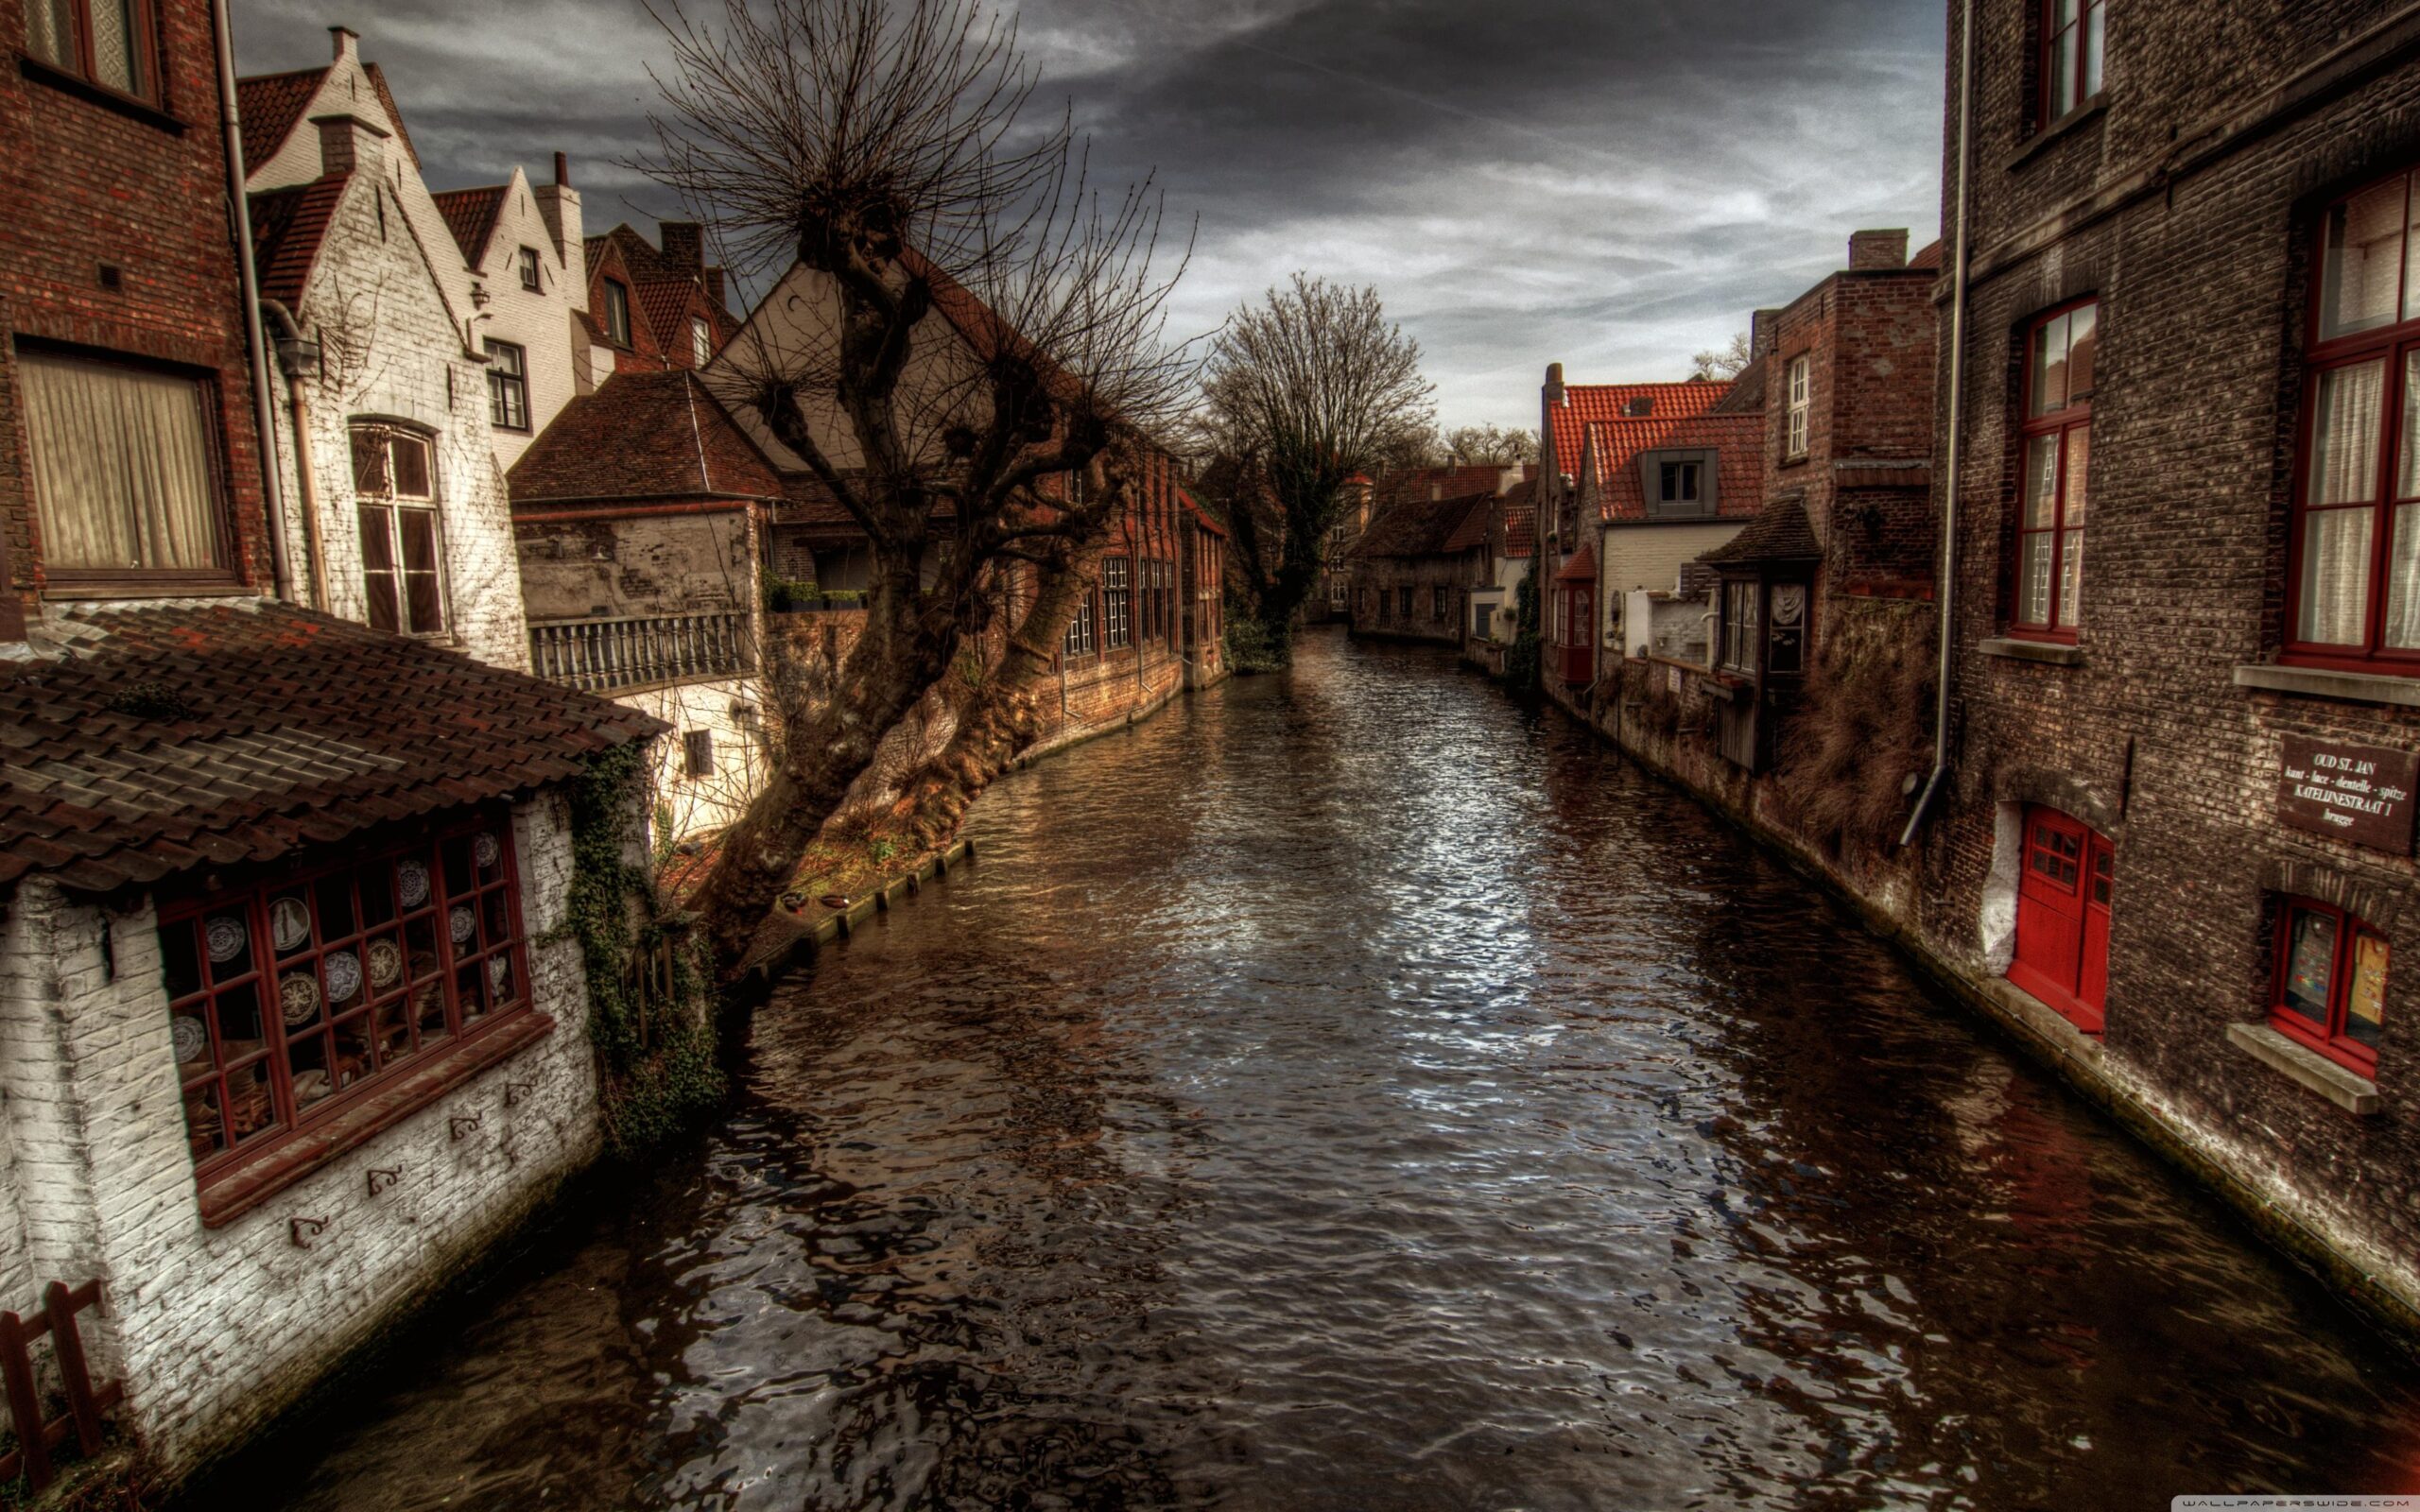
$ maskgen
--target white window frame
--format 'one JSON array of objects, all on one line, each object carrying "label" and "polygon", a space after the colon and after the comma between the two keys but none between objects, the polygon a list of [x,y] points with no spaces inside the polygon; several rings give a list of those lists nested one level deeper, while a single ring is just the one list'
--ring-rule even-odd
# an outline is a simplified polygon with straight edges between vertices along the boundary
[{"label": "white window frame", "polygon": [[1800,458],[1807,455],[1810,438],[1811,388],[1811,353],[1802,353],[1790,360],[1787,369],[1787,422],[1785,451],[1785,459]]}]

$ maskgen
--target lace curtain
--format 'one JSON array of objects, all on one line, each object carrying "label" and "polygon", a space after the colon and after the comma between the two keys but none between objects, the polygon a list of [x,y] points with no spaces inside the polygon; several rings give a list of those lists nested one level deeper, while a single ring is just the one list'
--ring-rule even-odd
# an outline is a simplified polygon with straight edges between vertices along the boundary
[{"label": "lace curtain", "polygon": [[217,565],[216,505],[199,387],[189,378],[26,352],[18,362],[32,448],[33,478],[47,565],[53,569],[97,571],[205,569]]}]

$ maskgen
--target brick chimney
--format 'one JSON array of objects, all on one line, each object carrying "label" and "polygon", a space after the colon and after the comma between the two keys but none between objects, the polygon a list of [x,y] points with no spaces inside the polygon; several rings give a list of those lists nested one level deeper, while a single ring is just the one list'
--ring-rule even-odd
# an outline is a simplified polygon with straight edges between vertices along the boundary
[{"label": "brick chimney", "polygon": [[553,154],[554,165],[553,183],[533,185],[530,192],[564,267],[566,292],[574,309],[586,309],[587,274],[584,258],[584,223],[580,197],[571,183],[567,154],[559,150]]},{"label": "brick chimney", "polygon": [[1850,241],[1849,270],[1889,269],[1904,267],[1907,262],[1909,232],[1903,228],[1891,230],[1866,230],[1853,232]]},{"label": "brick chimney", "polygon": [[698,222],[679,221],[659,221],[659,237],[663,257],[667,264],[682,272],[701,278],[704,271],[701,227]]},{"label": "brick chimney", "polygon": [[320,129],[321,175],[359,172],[381,176],[389,132],[363,117],[347,112],[312,117],[310,123]]},{"label": "brick chimney", "polygon": [[1549,363],[1547,370],[1545,387],[1545,397],[1547,404],[1554,407],[1562,407],[1566,404],[1564,367],[1560,362]]}]

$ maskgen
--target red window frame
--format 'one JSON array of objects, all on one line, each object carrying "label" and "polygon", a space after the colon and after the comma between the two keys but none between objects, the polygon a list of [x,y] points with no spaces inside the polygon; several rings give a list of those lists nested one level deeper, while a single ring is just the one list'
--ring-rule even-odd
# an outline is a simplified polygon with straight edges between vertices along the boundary
[{"label": "red window frame", "polygon": [[[2420,531],[2420,454],[2406,456],[2405,406],[2420,404],[2420,294],[2409,273],[2415,173],[2408,170],[2372,181],[2330,202],[2318,215],[2305,365],[2305,398],[2298,421],[2287,574],[2286,616],[2280,660],[2289,663],[2403,676],[2420,675],[2420,581],[2399,605],[2393,591],[2397,524]],[[2326,329],[2333,282],[2339,274],[2337,227],[2358,203],[2389,190],[2397,196],[2394,307],[2388,318],[2367,328],[2330,335]],[[2322,640],[2306,633],[2305,615],[2311,607],[2312,533],[2321,519],[2364,518],[2365,581],[2356,606],[2361,627],[2356,640]],[[2316,496],[2317,473],[2325,462],[2320,419],[2334,391],[2332,376],[2377,369],[2377,414],[2365,440],[2374,448],[2364,499],[2332,500]],[[2397,608],[2406,615],[2402,645],[2390,644]]]},{"label": "red window frame", "polygon": [[[2387,980],[2392,972],[2392,950],[2385,934],[2341,907],[2303,897],[2287,897],[2277,912],[2274,968],[2268,1006],[2272,1027],[2365,1077],[2375,1076],[2378,1049],[2350,1035],[2355,981],[2360,972],[2362,948],[2374,941],[2378,954],[2376,970],[2377,1014],[2371,1022],[2382,1024]],[[2302,916],[2330,923],[2329,957],[2325,970],[2324,1022],[2290,1005],[2297,983],[2309,979],[2296,972],[2295,925]]]},{"label": "red window frame", "polygon": [[[195,1023],[204,1042],[200,1056],[177,1062],[198,1183],[204,1187],[323,1125],[397,1078],[531,1010],[526,936],[510,815],[495,809],[351,850],[343,857],[164,903],[158,920],[169,1016]],[[425,869],[425,893],[416,905],[403,868],[414,860]],[[287,983],[313,1006],[289,1025],[284,1002]],[[296,925],[278,904],[290,900],[301,904],[302,938],[282,949]],[[228,922],[227,958],[214,961],[214,924]],[[297,1082],[317,1072],[326,1085],[305,1101]],[[496,843],[493,862],[478,861],[481,835]],[[382,904],[366,885],[375,876],[388,892]],[[235,1133],[238,1099],[251,1126]],[[233,1037],[238,1025],[257,1031],[258,1040]],[[383,971],[376,954],[382,943],[392,951]],[[346,1045],[358,1049],[348,1070]],[[346,996],[329,1001],[350,980]]]},{"label": "red window frame", "polygon": [[[81,83],[113,96],[158,108],[163,100],[158,26],[151,0],[129,0],[126,6],[130,57],[139,79],[131,92],[101,77],[96,69],[91,0],[30,0],[26,9],[27,57],[43,66],[73,77]],[[34,9],[71,10],[73,60],[46,57],[34,40]]]},{"label": "red window frame", "polygon": [[2046,129],[2090,105],[2102,92],[2105,64],[2105,0],[2043,0],[2040,120]]},{"label": "red window frame", "polygon": [[[2092,396],[2098,363],[2098,299],[2085,297],[2038,316],[2029,325],[2026,335],[2015,461],[2016,482],[2014,586],[2010,610],[2010,633],[2015,637],[2069,643],[2078,639],[2084,527],[2088,506]],[[2041,407],[2051,402],[2044,343],[2054,335],[2061,343],[2056,409]],[[2036,458],[2048,457],[2047,513],[2036,511]],[[2041,561],[2041,614],[2031,616],[2031,562]],[[2080,390],[2074,383],[2079,345],[2084,352],[2084,385]],[[2076,333],[2080,318],[2084,329],[2080,343]]]}]

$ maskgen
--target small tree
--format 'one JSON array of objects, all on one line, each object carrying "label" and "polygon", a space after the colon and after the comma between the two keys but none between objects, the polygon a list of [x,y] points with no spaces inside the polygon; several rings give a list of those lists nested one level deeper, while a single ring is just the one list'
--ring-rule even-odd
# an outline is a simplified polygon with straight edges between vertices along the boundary
[{"label": "small tree", "polygon": [[1257,486],[1273,507],[1281,540],[1258,544],[1275,562],[1258,594],[1259,618],[1282,658],[1293,617],[1319,576],[1323,539],[1337,520],[1343,485],[1357,473],[1376,471],[1389,448],[1432,424],[1431,386],[1421,377],[1419,346],[1387,319],[1374,288],[1345,288],[1298,272],[1286,288],[1270,288],[1261,303],[1239,310],[1213,341],[1203,390],[1203,425],[1214,447],[1257,472]]},{"label": "small tree", "polygon": [[1736,333],[1726,347],[1700,352],[1692,358],[1692,378],[1707,381],[1720,381],[1736,377],[1748,367],[1752,359],[1749,334]]},{"label": "small tree", "polygon": [[1146,184],[1107,199],[1087,190],[1081,147],[1065,119],[1038,130],[1024,113],[1035,78],[1015,47],[1014,30],[977,0],[724,0],[715,20],[699,20],[674,1],[655,13],[672,47],[650,169],[707,222],[727,263],[772,288],[704,377],[718,398],[759,429],[870,540],[872,563],[863,634],[821,669],[768,668],[774,704],[776,759],[763,790],[729,832],[693,902],[721,970],[735,971],[813,840],[893,730],[1028,584],[1046,600],[1121,513],[1139,482],[1138,431],[1174,414],[1193,382],[1193,365],[1161,339],[1174,274],[1159,270],[1160,207]]}]

